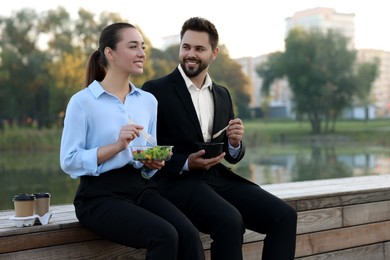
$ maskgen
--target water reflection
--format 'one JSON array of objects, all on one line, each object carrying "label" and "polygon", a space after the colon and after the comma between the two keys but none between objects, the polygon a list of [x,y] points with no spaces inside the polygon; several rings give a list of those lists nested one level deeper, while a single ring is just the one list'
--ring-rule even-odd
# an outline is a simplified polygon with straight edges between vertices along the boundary
[{"label": "water reflection", "polygon": [[285,152],[278,150],[271,153],[266,149],[248,149],[247,153],[242,162],[234,168],[240,175],[259,184],[283,183],[310,180],[340,178],[369,175],[385,174],[389,173],[390,166],[389,162],[390,156],[387,152],[371,152],[367,153],[363,152],[359,153],[355,151],[365,151],[366,149],[355,148],[352,152],[337,152],[336,147],[322,147],[314,146],[309,148]]},{"label": "water reflection", "polygon": [[0,153],[0,181],[1,185],[0,194],[0,210],[13,208],[13,204],[12,199],[14,195],[24,193],[32,193],[47,192],[51,193],[51,204],[55,205],[68,203],[72,203],[73,197],[78,185],[78,181],[72,179],[61,170],[59,166],[59,152],[29,152],[27,153]]},{"label": "water reflection", "polygon": [[[255,148],[249,148],[243,160],[237,165],[229,165],[240,175],[258,184],[266,184],[292,182],[309,180],[339,178],[355,176],[382,174],[388,174],[390,166],[390,153],[380,152],[359,153],[353,152],[341,152],[333,147],[315,147],[289,150],[283,147],[279,149]],[[78,180],[74,180],[61,171],[58,160],[59,156],[58,152],[42,153],[31,152],[22,154],[18,153],[0,153],[0,210],[13,208],[12,197],[17,194],[24,193],[51,192],[52,196],[51,201],[53,205],[72,203],[78,184]],[[353,149],[353,151],[366,151],[366,147]]]}]

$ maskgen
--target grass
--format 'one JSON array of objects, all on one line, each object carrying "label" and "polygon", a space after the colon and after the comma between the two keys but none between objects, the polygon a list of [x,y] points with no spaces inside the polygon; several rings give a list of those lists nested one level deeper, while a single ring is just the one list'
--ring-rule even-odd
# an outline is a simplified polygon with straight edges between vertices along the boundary
[{"label": "grass", "polygon": [[29,151],[34,150],[45,151],[58,150],[60,145],[61,129],[57,128],[45,129],[29,128],[11,127],[7,126],[4,130],[0,131],[0,151]]},{"label": "grass", "polygon": [[[333,144],[364,145],[372,147],[381,147],[390,148],[390,121],[387,119],[382,119],[366,121],[339,121],[336,125],[336,131],[330,134],[316,135],[310,134],[311,130],[309,122],[305,121],[301,122],[295,121],[276,121],[256,119],[254,120],[244,120],[245,128],[245,133],[244,140],[249,147],[252,147],[261,145],[269,147],[280,145],[311,144],[316,144],[325,145],[329,143]],[[0,151],[27,151],[34,150],[47,151],[59,149],[62,129],[58,127],[54,127],[50,129],[38,129],[33,127],[25,128],[6,126],[4,130],[0,131]],[[283,149],[295,149],[287,146]]]},{"label": "grass", "polygon": [[245,121],[245,137],[246,141],[257,145],[260,144],[266,145],[273,144],[280,144],[283,140],[287,143],[294,143],[298,142],[303,143],[308,143],[319,142],[324,144],[338,142],[359,144],[360,145],[366,145],[390,147],[390,123],[388,119],[379,119],[381,120],[359,121],[340,121],[336,123],[335,133],[316,135],[311,134],[311,128],[309,122],[285,121],[274,121],[252,120]]}]

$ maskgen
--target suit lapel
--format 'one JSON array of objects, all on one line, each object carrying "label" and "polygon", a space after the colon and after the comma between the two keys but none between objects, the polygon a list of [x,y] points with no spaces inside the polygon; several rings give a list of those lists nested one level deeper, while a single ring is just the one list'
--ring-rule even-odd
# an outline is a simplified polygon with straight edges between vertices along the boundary
[{"label": "suit lapel", "polygon": [[212,131],[212,135],[220,130],[223,126],[220,115],[223,113],[221,101],[222,101],[220,96],[214,83],[213,84],[212,92],[214,103],[214,118]]},{"label": "suit lapel", "polygon": [[188,115],[188,119],[191,121],[193,125],[196,130],[198,136],[199,136],[200,140],[203,140],[203,137],[201,128],[196,112],[195,108],[192,101],[191,96],[188,90],[184,80],[181,75],[178,69],[177,69],[173,72],[174,80],[175,78],[174,86],[177,94],[186,114]]}]

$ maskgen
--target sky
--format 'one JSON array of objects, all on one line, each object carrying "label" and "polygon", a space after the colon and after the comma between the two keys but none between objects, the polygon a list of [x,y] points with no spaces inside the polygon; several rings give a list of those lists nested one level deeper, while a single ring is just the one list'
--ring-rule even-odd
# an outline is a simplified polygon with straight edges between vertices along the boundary
[{"label": "sky", "polygon": [[107,1],[91,0],[69,0],[65,1],[55,0],[46,1],[36,0],[14,0],[5,1],[0,9],[0,15],[8,17],[15,11],[25,8],[32,8],[39,12],[56,9],[60,5],[76,18],[78,9],[83,8],[93,13],[97,16],[104,11],[118,13],[122,17],[142,30],[145,36],[150,39],[153,47],[160,48],[165,37],[179,34],[182,25],[186,19],[195,16],[203,17],[214,23],[219,33],[220,43],[226,45],[231,58],[239,58],[249,56],[255,57],[272,52],[284,50],[285,18],[293,16],[295,12],[320,7],[334,8],[336,12],[355,14],[355,45],[356,49],[369,48],[390,51],[390,35],[388,27],[390,23],[390,15],[388,14],[387,1],[383,0],[356,0],[352,1],[340,0],[277,0],[267,1],[245,0],[232,1],[210,0],[185,1],[181,0],[147,0],[137,1],[111,0]]}]

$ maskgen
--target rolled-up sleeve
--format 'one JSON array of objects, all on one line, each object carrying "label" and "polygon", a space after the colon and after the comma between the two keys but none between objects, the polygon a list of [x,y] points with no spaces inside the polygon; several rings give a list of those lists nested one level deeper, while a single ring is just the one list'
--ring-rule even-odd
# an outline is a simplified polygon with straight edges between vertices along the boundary
[{"label": "rolled-up sleeve", "polygon": [[62,136],[60,154],[60,163],[62,170],[73,178],[76,178],[85,175],[98,175],[97,152],[98,147],[87,150],[83,147],[86,147],[86,138],[87,126],[85,114],[78,103],[76,99],[71,99],[68,105],[64,122],[64,126]]}]

